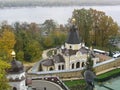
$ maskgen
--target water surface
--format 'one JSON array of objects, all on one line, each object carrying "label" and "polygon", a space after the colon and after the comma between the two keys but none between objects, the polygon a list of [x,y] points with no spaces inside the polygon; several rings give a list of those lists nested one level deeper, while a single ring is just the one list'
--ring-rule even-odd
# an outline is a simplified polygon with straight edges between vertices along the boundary
[{"label": "water surface", "polygon": [[10,23],[13,23],[17,21],[22,22],[26,22],[30,23],[31,22],[42,23],[47,19],[51,19],[55,20],[58,24],[66,24],[69,18],[71,18],[73,10],[76,9],[86,8],[87,9],[92,8],[106,12],[107,15],[112,17],[114,20],[115,21],[120,25],[120,5],[116,6],[77,6],[61,7],[26,7],[12,8],[8,8],[0,9],[0,22],[4,21],[2,20],[7,20],[9,24]]}]

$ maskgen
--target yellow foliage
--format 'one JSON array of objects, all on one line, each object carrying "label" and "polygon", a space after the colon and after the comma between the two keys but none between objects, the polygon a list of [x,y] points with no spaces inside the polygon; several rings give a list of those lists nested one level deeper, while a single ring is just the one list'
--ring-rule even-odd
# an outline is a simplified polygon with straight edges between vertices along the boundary
[{"label": "yellow foliage", "polygon": [[13,32],[9,30],[5,29],[1,35],[0,40],[0,49],[1,53],[0,51],[0,57],[5,60],[6,59],[10,58],[10,54],[12,50],[14,47],[16,41],[15,40],[15,36]]},{"label": "yellow foliage", "polygon": [[0,90],[7,90],[9,88],[8,81],[6,78],[6,70],[10,68],[10,65],[4,61],[0,60]]}]

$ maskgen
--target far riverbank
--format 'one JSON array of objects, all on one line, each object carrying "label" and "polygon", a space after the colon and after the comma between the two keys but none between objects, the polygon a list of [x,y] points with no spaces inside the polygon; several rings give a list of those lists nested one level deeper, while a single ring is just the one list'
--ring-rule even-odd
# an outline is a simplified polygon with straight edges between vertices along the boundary
[{"label": "far riverbank", "polygon": [[116,5],[120,5],[120,0],[0,0],[0,8],[11,7],[34,7],[38,6],[42,7],[45,6],[43,7],[48,7],[63,6],[104,6],[108,5],[111,6],[112,4],[112,6]]}]

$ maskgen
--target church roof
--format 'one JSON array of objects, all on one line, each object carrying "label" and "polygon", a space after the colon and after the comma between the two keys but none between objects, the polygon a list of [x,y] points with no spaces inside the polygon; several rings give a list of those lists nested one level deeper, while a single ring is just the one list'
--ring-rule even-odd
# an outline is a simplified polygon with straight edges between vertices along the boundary
[{"label": "church roof", "polygon": [[20,61],[14,60],[11,62],[11,67],[8,71],[8,73],[20,73],[24,71],[24,67],[22,63]]},{"label": "church roof", "polygon": [[42,61],[41,64],[45,66],[53,66],[54,64],[53,59],[46,59]]},{"label": "church roof", "polygon": [[67,55],[72,56],[70,55],[75,55],[78,51],[78,50],[66,49],[67,48],[63,49],[62,48],[62,53],[67,56]]},{"label": "church roof", "polygon": [[82,49],[81,47],[79,51],[83,54],[86,54],[90,51],[85,48],[83,46]]},{"label": "church roof", "polygon": [[80,44],[80,39],[79,38],[78,31],[75,25],[73,25],[70,29],[66,43],[71,44]]},{"label": "church roof", "polygon": [[53,66],[55,64],[53,63],[58,63],[65,62],[65,61],[62,55],[58,54],[59,55],[55,55],[53,58],[49,59],[46,59],[41,62],[42,65],[47,66]]},{"label": "church roof", "polygon": [[53,58],[54,62],[57,63],[65,62],[65,61],[62,55],[58,54],[59,55],[55,55]]}]

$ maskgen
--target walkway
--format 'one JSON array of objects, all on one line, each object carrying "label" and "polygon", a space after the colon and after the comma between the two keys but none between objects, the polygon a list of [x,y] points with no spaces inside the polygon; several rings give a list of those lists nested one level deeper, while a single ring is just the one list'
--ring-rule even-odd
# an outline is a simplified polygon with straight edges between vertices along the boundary
[{"label": "walkway", "polygon": [[[45,88],[48,87],[50,89],[51,87],[51,90],[53,89],[54,90],[69,90],[67,86],[57,77],[53,77],[49,76],[50,77],[36,77],[32,78],[32,87],[38,88],[36,87],[41,88]],[[36,86],[36,83],[40,83],[41,85],[41,83],[45,85],[40,86],[42,85]],[[49,84],[49,86],[45,86],[47,85],[45,84]],[[59,89],[54,89],[53,87],[57,88]],[[34,86],[34,84],[35,84],[35,85]],[[43,90],[44,89],[42,89],[42,90]]]}]

